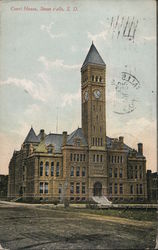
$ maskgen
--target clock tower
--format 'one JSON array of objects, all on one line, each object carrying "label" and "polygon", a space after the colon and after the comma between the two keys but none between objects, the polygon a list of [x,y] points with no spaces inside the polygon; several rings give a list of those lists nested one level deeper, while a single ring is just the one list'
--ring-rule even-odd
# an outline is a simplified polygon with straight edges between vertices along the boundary
[{"label": "clock tower", "polygon": [[98,196],[107,195],[107,169],[106,136],[106,106],[105,97],[106,75],[106,66],[104,62],[96,48],[93,43],[92,44],[84,62],[81,69],[81,92],[82,100],[82,126],[83,132],[88,144],[89,160],[88,167],[89,171],[89,197],[94,196]]},{"label": "clock tower", "polygon": [[89,148],[98,147],[105,147],[106,143],[106,130],[105,107],[105,87],[106,81],[105,77],[106,71],[106,66],[104,62],[93,43],[92,44],[85,60],[82,66],[81,71],[82,105],[82,128],[88,144]]}]

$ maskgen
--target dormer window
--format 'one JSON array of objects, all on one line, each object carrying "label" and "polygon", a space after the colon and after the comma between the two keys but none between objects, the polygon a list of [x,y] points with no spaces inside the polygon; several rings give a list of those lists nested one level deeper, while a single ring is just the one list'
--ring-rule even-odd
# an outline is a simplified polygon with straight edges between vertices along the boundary
[{"label": "dormer window", "polygon": [[79,138],[75,138],[74,141],[75,146],[80,147],[81,143],[81,139]]},{"label": "dormer window", "polygon": [[53,145],[51,143],[49,146],[48,144],[47,151],[50,155],[51,154],[53,153]]}]

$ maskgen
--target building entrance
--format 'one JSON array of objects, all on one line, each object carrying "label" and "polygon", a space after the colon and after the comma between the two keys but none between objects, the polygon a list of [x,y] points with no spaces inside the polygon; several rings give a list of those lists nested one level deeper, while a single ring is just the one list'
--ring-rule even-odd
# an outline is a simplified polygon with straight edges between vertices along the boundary
[{"label": "building entrance", "polygon": [[102,184],[100,182],[96,182],[94,185],[93,192],[94,196],[102,196]]}]

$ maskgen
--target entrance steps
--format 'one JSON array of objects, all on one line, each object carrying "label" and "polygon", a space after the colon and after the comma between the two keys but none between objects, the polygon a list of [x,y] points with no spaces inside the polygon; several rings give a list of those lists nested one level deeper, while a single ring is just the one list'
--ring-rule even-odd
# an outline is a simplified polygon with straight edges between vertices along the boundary
[{"label": "entrance steps", "polygon": [[92,199],[97,203],[101,205],[111,205],[112,203],[112,202],[108,200],[106,196],[93,196]]}]

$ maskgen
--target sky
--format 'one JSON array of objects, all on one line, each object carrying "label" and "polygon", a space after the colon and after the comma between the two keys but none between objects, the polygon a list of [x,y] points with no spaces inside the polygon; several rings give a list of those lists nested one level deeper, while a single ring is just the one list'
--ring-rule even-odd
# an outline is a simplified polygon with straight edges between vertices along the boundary
[{"label": "sky", "polygon": [[156,53],[156,0],[104,0],[38,1],[4,1],[0,3],[1,14],[0,41],[0,174],[8,174],[8,165],[14,150],[19,150],[32,125],[37,135],[42,127],[46,133],[61,133],[65,130],[69,133],[81,126],[81,76],[80,69],[84,60],[93,41],[102,58],[106,64],[106,116],[107,136],[114,137],[124,136],[124,142],[131,147],[137,149],[137,143],[142,142],[147,162],[147,168],[156,171]]}]

